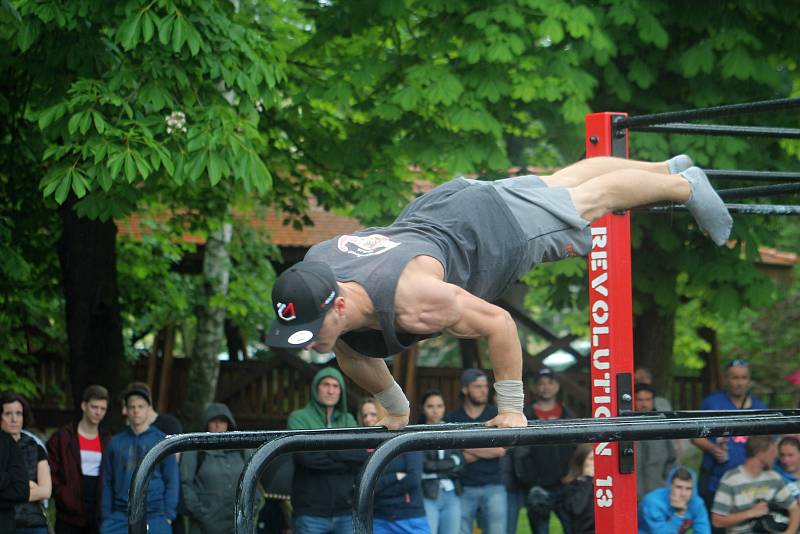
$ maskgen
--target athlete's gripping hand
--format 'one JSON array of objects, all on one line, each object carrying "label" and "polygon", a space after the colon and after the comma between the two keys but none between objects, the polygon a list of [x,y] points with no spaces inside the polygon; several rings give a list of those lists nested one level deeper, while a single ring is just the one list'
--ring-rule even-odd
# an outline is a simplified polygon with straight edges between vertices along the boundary
[{"label": "athlete's gripping hand", "polygon": [[505,428],[520,427],[526,427],[528,423],[527,419],[523,413],[518,411],[506,411],[500,413],[492,419],[486,422],[486,426],[491,427]]},{"label": "athlete's gripping hand", "polygon": [[382,419],[378,421],[377,426],[381,426],[385,427],[389,430],[400,430],[407,426],[409,422],[410,412],[403,414],[388,414]]}]

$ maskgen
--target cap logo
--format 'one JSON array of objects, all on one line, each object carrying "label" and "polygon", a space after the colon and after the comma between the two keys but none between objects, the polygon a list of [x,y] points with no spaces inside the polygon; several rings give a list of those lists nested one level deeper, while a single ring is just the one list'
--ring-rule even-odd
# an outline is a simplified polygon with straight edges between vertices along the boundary
[{"label": "cap logo", "polygon": [[294,303],[290,303],[286,304],[282,303],[278,303],[276,307],[278,316],[285,321],[290,321],[295,319],[296,315],[294,307]]},{"label": "cap logo", "polygon": [[336,292],[335,291],[331,291],[327,298],[324,300],[320,306],[321,309],[324,309],[332,301],[336,294]]},{"label": "cap logo", "polygon": [[301,330],[292,334],[287,340],[289,344],[295,345],[299,345],[307,342],[313,337],[313,333],[308,330]]}]

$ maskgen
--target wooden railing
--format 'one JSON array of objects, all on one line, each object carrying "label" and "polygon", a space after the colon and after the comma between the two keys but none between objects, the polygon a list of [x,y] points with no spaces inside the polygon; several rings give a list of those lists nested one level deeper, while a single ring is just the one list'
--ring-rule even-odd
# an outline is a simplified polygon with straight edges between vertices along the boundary
[{"label": "wooden railing", "polygon": [[[311,379],[320,367],[306,362],[288,353],[280,353],[268,360],[253,360],[242,362],[221,362],[217,389],[216,400],[227,404],[237,419],[240,429],[279,429],[285,427],[287,416],[293,410],[304,406],[309,402]],[[417,367],[415,377],[417,397],[430,388],[442,392],[448,411],[462,404],[460,377],[462,370],[458,368]],[[588,376],[584,372],[576,371],[561,374],[561,396],[562,403],[579,416],[589,416]],[[675,377],[668,395],[675,409],[697,409],[705,392],[701,378]],[[178,413],[186,400],[189,360],[177,357],[173,362],[168,391],[167,412]],[[63,409],[66,404],[55,396],[45,397],[33,403],[40,426],[54,426],[74,416]],[[67,369],[62,359],[39,363],[39,384],[69,384]],[[348,406],[353,413],[364,391],[347,378]],[[147,361],[143,359],[133,365],[132,374],[135,380],[147,381]],[[419,397],[412,400],[412,423],[419,420]],[[153,392],[158,396],[160,371],[155,371]]]}]

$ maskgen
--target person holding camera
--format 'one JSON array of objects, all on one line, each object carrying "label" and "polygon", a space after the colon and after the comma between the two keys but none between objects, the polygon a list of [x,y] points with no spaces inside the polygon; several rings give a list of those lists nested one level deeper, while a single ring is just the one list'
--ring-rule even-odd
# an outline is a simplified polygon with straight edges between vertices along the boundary
[{"label": "person holding camera", "polygon": [[800,507],[794,498],[790,489],[777,473],[771,469],[777,456],[777,446],[772,436],[750,436],[746,445],[746,459],[743,464],[725,473],[721,480],[714,498],[711,517],[713,526],[719,528],[725,528],[729,534],[760,532],[782,532],[786,534],[795,534],[800,526]]}]

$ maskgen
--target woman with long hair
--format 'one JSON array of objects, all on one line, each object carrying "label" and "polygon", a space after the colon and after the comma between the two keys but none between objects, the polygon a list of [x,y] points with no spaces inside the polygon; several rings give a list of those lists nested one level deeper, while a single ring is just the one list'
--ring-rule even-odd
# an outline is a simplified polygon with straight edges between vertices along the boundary
[{"label": "woman with long hair", "polygon": [[[438,450],[436,451],[426,451],[422,477],[422,484],[425,512],[433,534],[457,534],[460,528],[461,518],[459,470],[463,468],[464,462],[463,456],[459,450]],[[440,424],[447,410],[441,392],[432,389],[425,392],[422,397],[423,417],[425,424]]]},{"label": "woman with long hair", "polygon": [[593,534],[595,530],[593,496],[594,458],[591,444],[579,444],[570,460],[568,472],[562,480],[565,487],[563,497],[563,504],[564,508],[571,518],[572,534]]},{"label": "woman with long hair", "polygon": [[[373,512],[373,533],[378,534],[430,534],[422,498],[421,483],[423,452],[409,452],[396,457],[387,465],[379,479],[375,492]],[[380,403],[373,397],[361,398],[357,419],[362,426],[375,426],[386,412]]]}]

